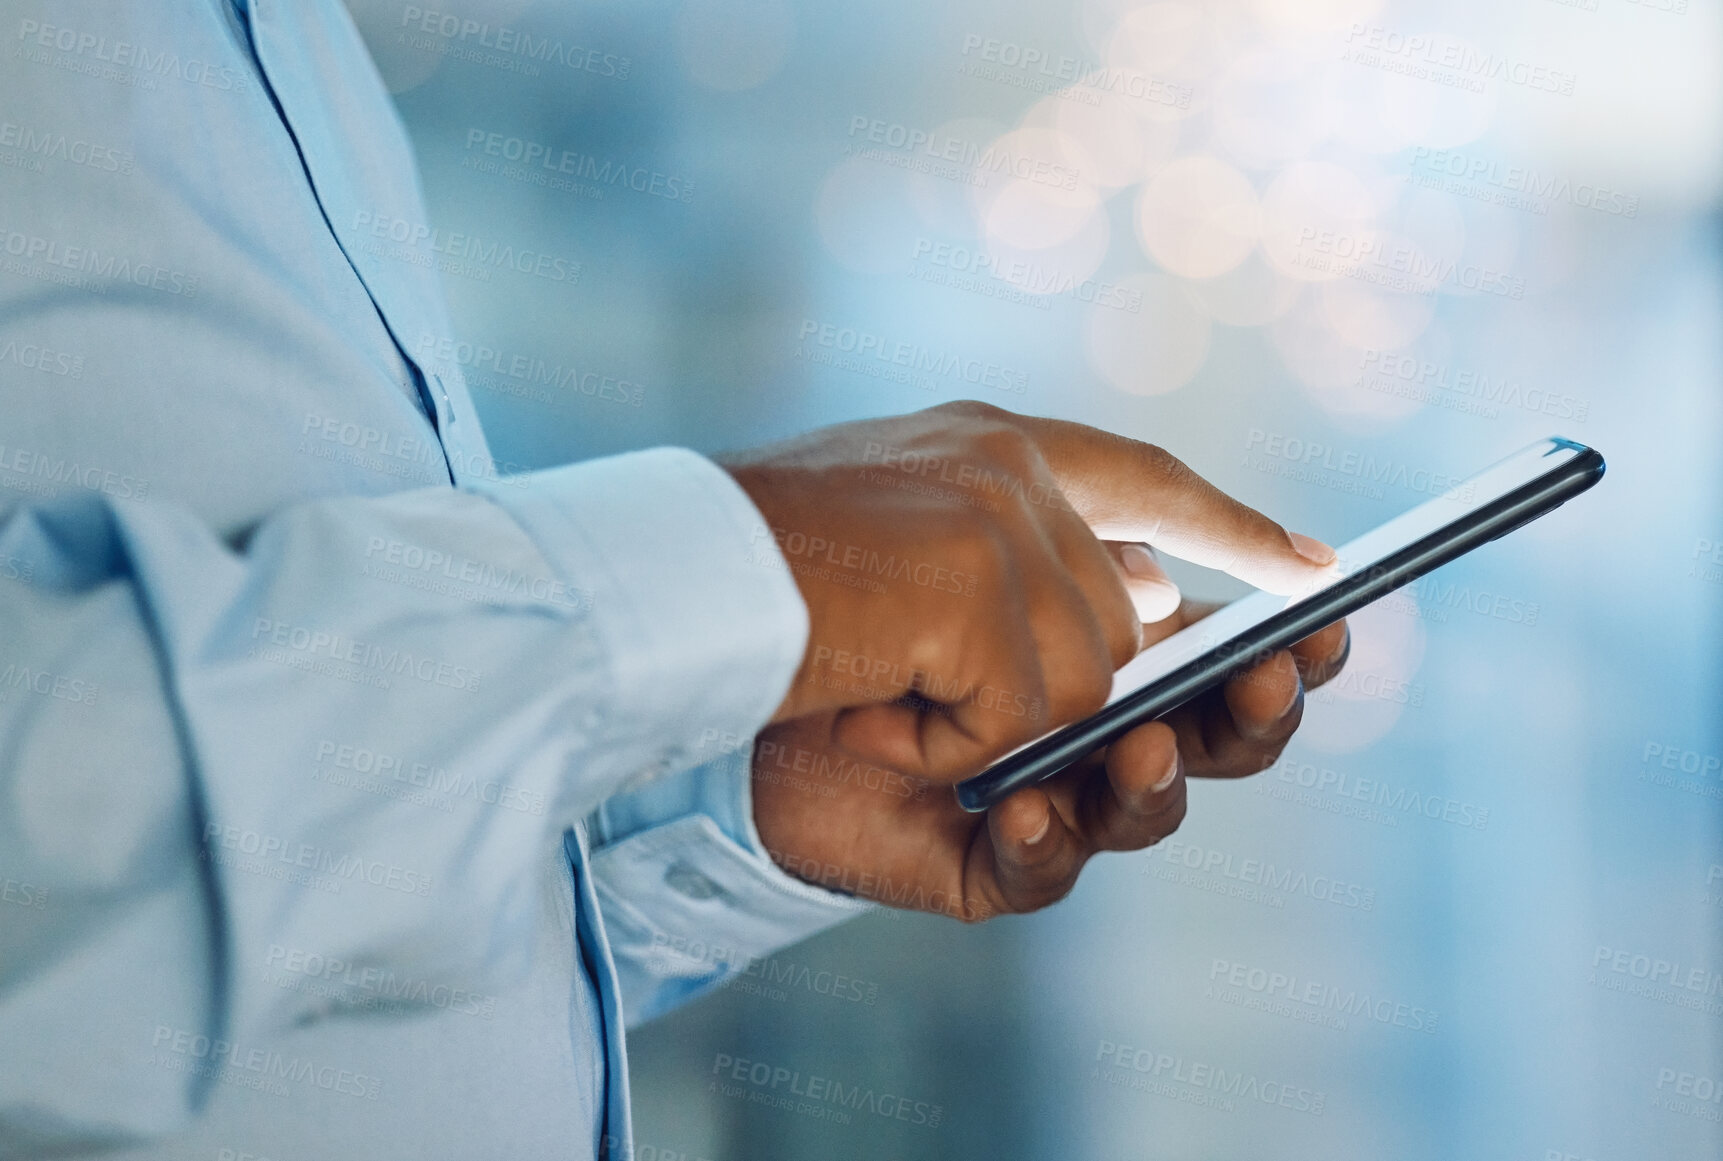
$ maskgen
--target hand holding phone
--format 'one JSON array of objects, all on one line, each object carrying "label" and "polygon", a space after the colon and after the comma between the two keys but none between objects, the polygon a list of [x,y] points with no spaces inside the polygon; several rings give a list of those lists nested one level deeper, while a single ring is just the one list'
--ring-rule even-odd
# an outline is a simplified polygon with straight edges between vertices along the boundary
[{"label": "hand holding phone", "polygon": [[1021,787],[1041,781],[1142,724],[1160,717],[1240,670],[1448,562],[1543,515],[1598,482],[1606,467],[1598,451],[1554,436],[1529,447],[1340,548],[1337,567],[1321,586],[1290,598],[1262,592],[1247,596],[1144,650],[1116,673],[1112,695],[1103,710],[1027,745],[958,786],[958,800],[967,811],[984,811]]},{"label": "hand holding phone", "polygon": [[1268,661],[1202,714],[1201,739],[1156,722],[1109,745],[1104,759],[981,815],[964,812],[949,787],[1058,725],[1080,720],[1105,705],[1116,670],[1139,653],[1145,634],[1161,634],[1177,589],[1131,568],[1127,546],[1145,544],[1272,591],[1297,593],[1334,560],[1334,549],[1307,540],[1225,494],[1163,449],[1071,422],[1021,415],[970,402],[839,426],[721,460],[761,513],[759,563],[790,570],[806,604],[809,623],[804,659],[772,723],[754,745],[753,818],[761,841],[779,867],[810,881],[907,906],[974,915],[1032,910],[1066,894],[1086,859],[1099,850],[1137,850],[1169,834],[1183,814],[1184,774],[1225,777],[1261,769],[1263,756],[1282,747],[1299,717],[1284,707],[1338,661],[1345,630],[1339,625]]},{"label": "hand holding phone", "polygon": [[1333,559],[1333,549],[1291,535],[1281,525],[1221,492],[1163,449],[1072,422],[1016,415],[970,401],[906,415],[844,424],[721,460],[764,518],[752,533],[763,564],[787,568],[804,600],[809,624],[805,654],[773,721],[835,713],[840,742],[853,754],[919,777],[954,783],[1059,724],[1078,720],[1105,704],[1115,671],[1139,653],[1145,617],[1115,547],[1140,541],[1271,591],[1297,593]]}]

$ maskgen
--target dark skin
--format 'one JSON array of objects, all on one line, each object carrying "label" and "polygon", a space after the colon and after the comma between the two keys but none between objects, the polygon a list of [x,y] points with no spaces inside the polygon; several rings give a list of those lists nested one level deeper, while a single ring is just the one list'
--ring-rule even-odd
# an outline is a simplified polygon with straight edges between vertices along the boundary
[{"label": "dark skin", "polygon": [[[1150,847],[1175,831],[1185,817],[1187,777],[1233,779],[1272,766],[1301,721],[1305,694],[1340,672],[1350,645],[1346,627],[1341,622],[1323,630],[1154,723],[1145,725],[1046,782],[1017,792],[983,815],[963,811],[945,785],[860,775],[860,760],[834,739],[834,714],[812,716],[768,729],[756,757],[754,794],[772,805],[755,816],[766,848],[790,870],[811,881],[886,901],[906,901],[968,921],[1036,910],[1068,895],[1088,858],[1102,851],[1129,851]],[[786,787],[781,770],[803,750],[826,758],[839,777],[804,777],[799,787]],[[1214,607],[1187,601],[1168,619],[1143,627],[1147,645],[1207,614]],[[822,769],[814,759],[803,759],[803,769]]]},{"label": "dark skin", "polygon": [[1338,673],[1350,645],[1344,621],[1330,626],[1038,786],[1023,788],[983,815],[962,811],[948,787],[1028,740],[1100,708],[1115,670],[1142,649],[1213,610],[1181,599],[1148,546],[1226,571],[1274,592],[1300,592],[1330,575],[1333,552],[1225,496],[1160,449],[1076,425],[965,402],[903,417],[835,427],[723,463],[761,509],[809,607],[810,642],[801,670],[754,752],[754,816],[762,841],[783,869],[815,883],[890,903],[974,920],[1041,908],[1069,894],[1086,860],[1098,851],[1144,849],[1173,832],[1185,816],[1186,777],[1234,778],[1273,764],[1301,720],[1305,693]]}]

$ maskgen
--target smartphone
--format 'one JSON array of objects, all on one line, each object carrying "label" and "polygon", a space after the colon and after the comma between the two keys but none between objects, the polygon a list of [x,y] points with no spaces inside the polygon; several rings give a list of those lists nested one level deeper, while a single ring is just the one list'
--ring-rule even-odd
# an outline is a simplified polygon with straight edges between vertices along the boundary
[{"label": "smartphone", "polygon": [[1594,485],[1604,475],[1605,462],[1597,450],[1554,436],[1530,446],[1337,549],[1338,563],[1331,577],[1313,591],[1289,598],[1260,591],[1239,599],[1148,648],[1116,672],[1109,702],[1091,717],[1056,730],[1010,754],[956,787],[959,803],[970,812],[984,811],[1017,789],[1049,777],[1134,728],[1162,716],[1238,672],[1460,556],[1529,523]]}]

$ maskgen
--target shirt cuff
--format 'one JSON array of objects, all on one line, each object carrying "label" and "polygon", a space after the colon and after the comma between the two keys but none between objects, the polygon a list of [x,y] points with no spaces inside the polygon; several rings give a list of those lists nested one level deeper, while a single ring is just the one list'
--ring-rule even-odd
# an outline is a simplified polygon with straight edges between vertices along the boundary
[{"label": "shirt cuff", "polygon": [[649,1020],[741,974],[749,964],[872,908],[875,904],[810,885],[781,871],[768,856],[753,823],[749,746],[631,794],[609,799],[594,816],[591,868],[621,986],[626,1019],[630,1026]]},{"label": "shirt cuff", "polygon": [[570,586],[568,600],[587,608],[608,664],[608,694],[584,724],[590,739],[625,771],[610,792],[620,793],[743,744],[768,720],[784,696],[805,652],[809,620],[802,598],[765,522],[744,491],[717,464],[684,449],[662,447],[472,485],[514,517]]}]

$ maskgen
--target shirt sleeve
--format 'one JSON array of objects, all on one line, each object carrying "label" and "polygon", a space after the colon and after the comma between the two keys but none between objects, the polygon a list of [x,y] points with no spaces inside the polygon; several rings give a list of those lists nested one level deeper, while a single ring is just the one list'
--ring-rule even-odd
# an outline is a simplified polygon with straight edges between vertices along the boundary
[{"label": "shirt sleeve", "polygon": [[751,792],[752,739],[709,735],[701,739],[702,755],[716,751],[718,756],[700,766],[603,803],[592,822],[592,873],[621,992],[625,1018],[632,1028],[722,985],[772,953],[873,908],[870,902],[812,886],[781,871],[770,858],[754,825]]},{"label": "shirt sleeve", "polygon": [[781,699],[806,643],[806,613],[783,561],[744,493],[716,466],[688,451],[659,449],[491,482],[469,492],[442,488],[296,504],[227,544],[184,509],[90,496],[14,507],[0,522],[0,1045],[0,1156],[124,1143],[180,1129],[227,1067],[250,1068],[270,1033],[347,1009],[373,1011],[382,980],[404,1015],[454,988],[486,993],[527,967],[541,860],[557,857],[562,833],[612,795],[692,766],[704,737],[751,736]]}]

